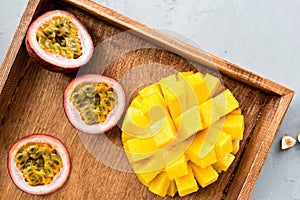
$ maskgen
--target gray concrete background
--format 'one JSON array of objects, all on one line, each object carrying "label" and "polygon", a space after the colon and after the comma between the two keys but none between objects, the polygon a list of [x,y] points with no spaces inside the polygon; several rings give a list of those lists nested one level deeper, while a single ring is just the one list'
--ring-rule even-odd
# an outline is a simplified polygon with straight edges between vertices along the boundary
[{"label": "gray concrete background", "polygon": [[[264,199],[268,200],[281,199],[300,199],[300,143],[293,148],[286,151],[280,151],[279,141],[284,133],[296,137],[300,129],[300,119],[298,111],[300,110],[299,96],[300,82],[299,84],[300,66],[300,0],[291,0],[287,1],[277,0],[235,0],[231,1],[219,0],[154,0],[150,1],[134,0],[96,0],[99,2],[151,27],[165,29],[177,32],[186,36],[198,43],[201,48],[207,51],[295,90],[296,94],[275,140],[270,153],[261,172],[251,198],[257,200]],[[0,0],[0,63],[2,61],[27,3],[27,0]]]}]

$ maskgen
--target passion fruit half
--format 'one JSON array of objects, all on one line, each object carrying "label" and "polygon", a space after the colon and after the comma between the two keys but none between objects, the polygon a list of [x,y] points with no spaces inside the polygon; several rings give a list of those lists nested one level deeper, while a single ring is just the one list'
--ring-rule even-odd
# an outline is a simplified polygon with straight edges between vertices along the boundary
[{"label": "passion fruit half", "polygon": [[79,131],[90,134],[97,134],[104,133],[114,127],[120,119],[124,111],[125,105],[125,93],[122,87],[118,81],[110,77],[96,74],[86,74],[88,75],[83,75],[76,78],[68,84],[64,92],[64,110],[71,124]]},{"label": "passion fruit half", "polygon": [[72,14],[68,12],[60,10],[53,10],[45,13],[36,19],[30,26],[26,35],[26,47],[30,56],[37,60],[39,60],[46,69],[57,72],[69,72],[74,70],[87,63],[90,59],[93,53],[94,47],[91,37],[83,24]]},{"label": "passion fruit half", "polygon": [[11,178],[15,185],[21,190],[27,193],[37,195],[43,195],[51,193],[62,187],[68,178],[70,170],[70,163],[69,154],[66,148],[62,142],[52,136],[40,134],[35,134],[23,138],[19,140],[14,144],[11,147],[8,154],[8,161],[7,159],[8,168]]}]

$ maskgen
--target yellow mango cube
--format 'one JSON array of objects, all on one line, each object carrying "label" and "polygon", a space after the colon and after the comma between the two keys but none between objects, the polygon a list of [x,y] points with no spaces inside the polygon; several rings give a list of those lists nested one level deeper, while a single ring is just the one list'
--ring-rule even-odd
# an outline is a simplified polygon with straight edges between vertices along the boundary
[{"label": "yellow mango cube", "polygon": [[149,135],[150,131],[149,124],[150,126],[150,120],[141,110],[134,107],[130,106],[127,110],[122,126],[121,130],[129,135],[136,137],[145,137]]},{"label": "yellow mango cube", "polygon": [[158,84],[152,84],[139,91],[139,94],[143,99],[148,97],[149,96],[154,93],[160,93],[158,94],[162,95],[160,85]]},{"label": "yellow mango cube", "polygon": [[141,182],[141,183],[147,187],[149,186],[149,183],[146,182],[140,175],[141,174],[136,174],[138,178]]},{"label": "yellow mango cube", "polygon": [[151,123],[153,123],[159,120],[165,116],[166,116],[168,112],[167,109],[165,101],[161,94],[157,93],[151,93],[147,98],[143,99],[142,104],[143,104],[142,109],[143,113],[150,118]]},{"label": "yellow mango cube", "polygon": [[177,191],[177,189],[176,185],[175,180],[172,180],[169,185],[169,187],[167,193],[168,196],[174,197]]},{"label": "yellow mango cube", "polygon": [[219,175],[218,174],[215,169],[211,166],[207,166],[206,168],[202,168],[192,163],[191,164],[191,165],[194,175],[198,182],[203,188],[209,185],[217,180]]},{"label": "yellow mango cube", "polygon": [[195,105],[199,105],[203,103],[209,99],[210,97],[210,93],[208,88],[204,80],[203,75],[199,72],[196,73],[188,76],[184,79],[187,81],[189,87],[191,87],[192,91],[192,93],[189,93],[189,95],[193,95],[191,98],[191,96],[188,96],[188,101],[189,101],[195,97],[192,97],[194,96],[196,97],[197,101],[198,102],[192,102],[189,104],[190,106],[191,107]]},{"label": "yellow mango cube", "polygon": [[174,180],[174,179],[188,174],[189,173],[188,168],[187,161],[185,155],[183,155],[180,157],[174,162],[167,166],[166,167],[165,169],[168,176],[170,180]]},{"label": "yellow mango cube", "polygon": [[191,151],[188,150],[186,153],[190,161],[191,161],[197,165],[202,168],[206,168],[206,167],[211,165],[217,162],[216,154],[215,154],[214,150],[212,150],[203,158],[201,158]]},{"label": "yellow mango cube", "polygon": [[241,109],[242,108],[238,108],[228,114],[229,115],[241,115],[242,114]]},{"label": "yellow mango cube", "polygon": [[123,144],[124,144],[129,140],[134,138],[136,137],[132,137],[134,136],[128,134],[124,132],[122,132],[121,139]]},{"label": "yellow mango cube", "polygon": [[176,74],[171,74],[173,75],[170,75],[161,79],[160,79],[158,83],[161,85],[166,85],[164,86],[172,84],[178,81],[177,80]]},{"label": "yellow mango cube", "polygon": [[178,78],[178,80],[183,80],[187,78],[185,77],[187,77],[194,74],[194,72],[192,71],[189,71],[185,72],[178,72],[177,76]]},{"label": "yellow mango cube", "polygon": [[127,156],[131,163],[132,162],[133,162],[141,160],[149,157],[153,155],[158,149],[153,139],[154,138],[143,138],[145,139],[139,138],[134,138],[129,140],[124,144],[124,148],[126,151]]},{"label": "yellow mango cube", "polygon": [[220,136],[215,146],[215,150],[214,148],[217,158],[217,159],[222,158],[226,155],[233,151],[232,144],[232,142],[231,135],[226,133],[222,131]]},{"label": "yellow mango cube", "polygon": [[154,142],[157,147],[161,147],[167,144],[173,140],[176,136],[176,130],[174,125],[173,122],[169,116],[166,116],[152,125],[150,128],[152,133]]},{"label": "yellow mango cube", "polygon": [[142,179],[145,184],[144,185],[148,184],[163,170],[161,169],[157,169],[159,170],[150,171],[152,172],[139,173],[135,174],[141,179]]},{"label": "yellow mango cube", "polygon": [[135,107],[133,108],[141,109],[142,107],[142,97],[139,95],[135,97],[130,104],[130,107]]},{"label": "yellow mango cube", "polygon": [[225,132],[231,134],[232,140],[241,140],[243,139],[244,127],[244,116],[242,115],[227,115],[225,118],[222,129]]},{"label": "yellow mango cube", "polygon": [[175,117],[174,122],[175,126],[177,131],[178,129],[178,137],[179,137],[183,140],[187,139],[188,138],[196,133],[200,130],[202,129],[202,124],[200,116],[198,109],[198,106],[195,106],[191,108],[184,112],[176,118]]},{"label": "yellow mango cube", "polygon": [[150,183],[149,186],[149,190],[154,193],[160,196],[165,197],[167,193],[169,187],[170,181],[168,177],[165,172],[162,172],[156,176]]},{"label": "yellow mango cube", "polygon": [[214,101],[213,102],[213,98],[209,99],[209,100],[202,104],[198,107],[202,122],[203,126],[203,128],[206,128],[212,124],[216,122],[220,119],[220,115],[218,111]]},{"label": "yellow mango cube", "polygon": [[177,117],[179,115],[187,109],[186,95],[185,91],[184,86],[185,83],[182,81],[180,81],[173,84],[167,85],[161,85],[161,86],[165,100],[169,110],[172,117],[173,118]]},{"label": "yellow mango cube", "polygon": [[207,73],[206,75],[205,73],[204,80],[205,82],[209,92],[211,98],[212,97],[213,97],[220,92],[223,88],[219,78],[216,77],[212,75]]},{"label": "yellow mango cube", "polygon": [[145,174],[146,173],[153,173],[158,170],[162,170],[165,168],[166,164],[163,159],[163,156],[158,152],[154,153],[153,154],[153,155],[144,159],[133,162],[129,160],[133,169],[135,173]]},{"label": "yellow mango cube", "polygon": [[[221,132],[220,130],[213,127],[210,127],[197,133],[195,137],[191,139],[193,139],[193,141],[189,148],[187,150],[189,157],[194,157],[194,159],[201,160],[203,159],[212,151],[220,136]],[[210,158],[214,158],[212,157],[207,157]]]},{"label": "yellow mango cube", "polygon": [[218,111],[220,117],[224,116],[238,108],[239,108],[239,103],[233,95],[229,89],[227,89],[212,99],[217,107],[217,111]]},{"label": "yellow mango cube", "polygon": [[227,171],[227,170],[234,160],[235,158],[235,156],[230,153],[226,155],[222,158],[218,158],[218,161],[214,164],[212,165],[215,170],[220,173],[222,171]]},{"label": "yellow mango cube", "polygon": [[231,153],[235,155],[239,150],[240,148],[240,140],[232,140],[232,147],[233,149]]},{"label": "yellow mango cube", "polygon": [[180,178],[175,178],[175,181],[179,195],[181,197],[192,193],[198,191],[198,185],[194,177],[194,175],[192,171],[191,167],[189,167],[189,173],[187,175],[179,177]]}]

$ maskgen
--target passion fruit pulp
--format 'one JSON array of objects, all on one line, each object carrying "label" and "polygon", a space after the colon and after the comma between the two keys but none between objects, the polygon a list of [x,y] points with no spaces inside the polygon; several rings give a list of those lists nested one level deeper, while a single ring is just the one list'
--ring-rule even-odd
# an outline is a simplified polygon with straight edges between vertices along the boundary
[{"label": "passion fruit pulp", "polygon": [[19,140],[14,144],[11,147],[8,154],[8,169],[12,180],[19,189],[27,193],[37,195],[43,195],[51,193],[62,187],[68,177],[70,170],[70,164],[69,153],[62,142],[52,136],[40,134],[35,134],[23,138]]},{"label": "passion fruit pulp", "polygon": [[94,49],[91,37],[83,24],[72,14],[68,12],[60,10],[54,10],[46,13],[37,18],[30,26],[26,35],[26,48],[31,57],[41,62],[46,69],[57,72],[69,72],[74,70],[87,63],[90,59]]},{"label": "passion fruit pulp", "polygon": [[76,78],[68,84],[64,92],[63,104],[66,115],[71,124],[79,131],[90,134],[97,134],[104,133],[114,127],[120,119],[124,111],[125,105],[125,93],[122,87],[118,81],[110,77],[94,74],[86,74],[88,75],[83,75]]}]

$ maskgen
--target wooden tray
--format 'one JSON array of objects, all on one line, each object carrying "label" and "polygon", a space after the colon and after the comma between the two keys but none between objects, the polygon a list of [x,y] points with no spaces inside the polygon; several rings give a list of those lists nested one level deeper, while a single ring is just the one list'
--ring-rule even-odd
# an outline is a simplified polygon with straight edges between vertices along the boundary
[{"label": "wooden tray", "polygon": [[[123,73],[134,67],[144,64],[154,63],[172,66],[176,71],[181,71],[193,69],[191,62],[203,71],[212,71],[211,67],[218,68],[221,73],[225,86],[230,89],[239,101],[245,118],[245,138],[241,144],[241,148],[233,164],[228,171],[220,176],[217,182],[204,189],[201,189],[196,193],[183,198],[188,199],[247,199],[250,195],[260,171],[266,158],[278,129],[293,96],[293,91],[219,58],[156,31],[149,29],[144,25],[92,1],[84,0],[65,0],[61,1],[49,0],[30,0],[19,25],[5,59],[0,69],[0,119],[1,123],[0,136],[0,144],[1,162],[0,166],[1,180],[0,189],[1,199],[107,199],[162,199],[147,190],[138,180],[134,174],[117,170],[103,164],[93,157],[85,147],[82,141],[82,134],[78,133],[69,123],[63,111],[62,102],[63,91],[66,85],[76,74],[67,75],[49,72],[40,67],[38,63],[32,62],[27,53],[24,43],[24,37],[27,29],[32,20],[46,11],[54,9],[63,9],[75,14],[88,29],[93,39],[95,46],[107,39],[125,30],[134,30],[134,35],[129,34],[125,44],[147,45],[154,48],[141,49],[131,52],[114,61],[104,73],[120,79]],[[63,188],[45,197],[37,197],[22,192],[16,188],[10,179],[6,165],[6,155],[10,146],[19,138],[34,133],[43,133],[53,135],[61,139],[66,145],[69,150],[72,164],[72,168],[69,179]],[[120,129],[116,127],[106,135],[116,146],[121,146],[120,137]],[[114,48],[112,39],[112,47],[104,50],[100,57],[104,60],[109,59],[118,48]],[[152,72],[141,74],[141,79],[152,77],[157,78],[159,73]],[[120,158],[115,156],[110,158],[115,163],[121,162]]]}]

